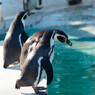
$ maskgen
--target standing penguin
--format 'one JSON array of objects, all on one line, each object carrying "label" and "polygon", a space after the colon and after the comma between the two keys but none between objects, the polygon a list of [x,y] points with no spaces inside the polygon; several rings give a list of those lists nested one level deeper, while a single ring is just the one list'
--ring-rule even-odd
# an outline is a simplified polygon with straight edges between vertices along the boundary
[{"label": "standing penguin", "polygon": [[42,0],[23,0],[23,7],[25,11],[29,11],[34,9],[38,10],[42,8]]},{"label": "standing penguin", "polygon": [[20,55],[22,46],[23,44],[28,38],[27,33],[26,35],[24,28],[25,30],[25,24],[24,23],[25,19],[29,16],[29,13],[27,12],[21,11],[23,12],[19,12],[16,16],[11,24],[6,36],[4,40],[3,49],[3,54],[4,66],[2,67],[6,68],[11,64],[12,64],[17,61],[19,62]]},{"label": "standing penguin", "polygon": [[30,36],[24,44],[21,52],[20,60],[20,64],[21,70],[23,68],[23,64],[25,60],[28,55],[37,45],[41,39],[45,31],[42,31],[34,33],[31,37]]},{"label": "standing penguin", "polygon": [[[23,61],[22,62],[23,58],[22,56],[20,60],[21,62],[21,70],[22,68],[21,73],[21,78],[17,80],[15,87],[16,89],[20,89],[20,87],[27,86],[32,86],[36,93],[39,93],[39,88],[38,90],[37,85],[39,82],[42,74],[42,70],[44,69],[46,73],[47,77],[47,85],[51,83],[53,78],[53,69],[51,63],[53,59],[54,49],[54,39],[56,39],[61,42],[63,43],[67,43],[68,45],[72,46],[72,44],[68,39],[68,37],[63,31],[59,30],[53,29],[51,30],[45,30],[47,31],[38,32],[38,35],[40,35],[41,32],[41,34],[42,36],[37,36],[41,38],[39,38],[35,37],[35,41],[34,38],[31,42],[31,37],[26,41],[22,49],[22,53],[21,56],[28,54],[25,60]],[[35,48],[31,51],[30,49],[29,52],[30,53],[24,52],[28,50],[25,48],[27,45],[29,50],[31,47],[30,44],[30,42],[33,46],[33,40],[35,44],[36,41],[36,45],[37,44]],[[39,39],[40,41],[37,40]]]},{"label": "standing penguin", "polygon": [[2,24],[3,28],[5,28],[6,24],[4,19],[2,15],[2,0],[0,0],[0,24]]}]

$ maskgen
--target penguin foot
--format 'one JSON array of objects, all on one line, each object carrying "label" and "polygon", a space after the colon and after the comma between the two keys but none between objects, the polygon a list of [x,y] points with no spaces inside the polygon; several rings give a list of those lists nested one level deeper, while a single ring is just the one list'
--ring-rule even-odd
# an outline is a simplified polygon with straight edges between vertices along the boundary
[{"label": "penguin foot", "polygon": [[40,93],[38,88],[33,86],[32,86],[36,94],[39,94]]},{"label": "penguin foot", "polygon": [[48,94],[44,92],[40,92],[36,95],[48,95]]},{"label": "penguin foot", "polygon": [[38,87],[34,88],[35,93],[41,95],[47,95],[47,93],[38,91],[41,90],[46,90],[48,88],[42,87]]},{"label": "penguin foot", "polygon": [[44,7],[35,7],[36,10],[39,10],[43,8]]},{"label": "penguin foot", "polygon": [[42,90],[46,90],[48,88],[42,87],[37,87],[37,89]]},{"label": "penguin foot", "polygon": [[38,94],[41,92],[37,89],[35,89],[35,93]]}]

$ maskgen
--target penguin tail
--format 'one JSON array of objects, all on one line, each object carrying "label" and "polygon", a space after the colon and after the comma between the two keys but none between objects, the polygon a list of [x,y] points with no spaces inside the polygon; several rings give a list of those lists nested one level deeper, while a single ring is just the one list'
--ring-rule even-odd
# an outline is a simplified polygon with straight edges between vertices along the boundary
[{"label": "penguin tail", "polygon": [[3,66],[3,68],[7,68],[8,67],[5,63]]},{"label": "penguin tail", "polygon": [[4,61],[3,68],[7,68],[9,65],[7,61],[5,59]]},{"label": "penguin tail", "polygon": [[15,87],[16,89],[20,89],[20,80],[17,80],[16,83]]},{"label": "penguin tail", "polygon": [[41,65],[44,70],[45,70],[47,77],[47,85],[48,85],[52,82],[53,78],[53,70],[52,65],[49,60],[48,58],[43,58],[41,61]]}]

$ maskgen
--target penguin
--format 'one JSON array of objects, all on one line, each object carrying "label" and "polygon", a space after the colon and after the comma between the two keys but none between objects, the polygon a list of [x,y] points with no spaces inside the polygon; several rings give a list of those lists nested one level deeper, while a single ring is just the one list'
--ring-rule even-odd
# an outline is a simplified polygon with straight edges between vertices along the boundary
[{"label": "penguin", "polygon": [[[20,54],[22,55],[20,56],[26,55],[26,57],[21,57],[21,59],[20,60],[20,62],[24,62],[19,64],[21,65],[21,75],[20,79],[17,80],[15,86],[16,89],[20,89],[20,87],[27,86],[32,86],[36,94],[40,93],[39,92],[39,88],[38,90],[37,86],[41,78],[42,72],[44,70],[45,70],[47,77],[47,85],[48,85],[52,82],[53,78],[53,68],[51,63],[53,59],[54,49],[54,40],[56,40],[56,39],[61,42],[63,43],[67,43],[68,45],[72,46],[72,44],[68,39],[68,37],[63,31],[55,29],[50,29],[52,30],[47,30],[39,32],[35,34],[34,35],[35,38],[34,39],[30,39],[34,36],[32,35],[24,44],[22,50],[22,54]],[[31,42],[33,46],[33,42],[37,44],[36,45],[34,49],[30,50],[28,51],[30,52],[26,52],[29,47]],[[24,61],[21,61],[22,60],[24,60],[22,58],[25,58]],[[36,34],[36,38],[35,36]],[[39,35],[41,36],[38,36]]]},{"label": "penguin", "polygon": [[27,17],[31,15],[31,14],[27,12],[22,11],[18,13],[12,22],[8,31],[5,37],[3,47],[3,59],[4,63],[3,67],[6,68],[11,64],[15,63],[15,62],[19,63],[21,50],[22,47],[24,42],[29,38],[25,32],[25,21]]},{"label": "penguin", "polygon": [[21,52],[20,60],[20,64],[21,70],[23,68],[23,64],[25,60],[28,55],[37,45],[41,39],[41,38],[43,35],[45,31],[42,31],[34,33],[31,37],[30,36],[24,44]]},{"label": "penguin", "polygon": [[38,10],[42,9],[42,0],[23,0],[23,9],[26,11],[30,11],[34,9]]},{"label": "penguin", "polygon": [[0,25],[1,23],[4,29],[6,25],[6,24],[4,19],[2,15],[2,1],[0,0]]}]

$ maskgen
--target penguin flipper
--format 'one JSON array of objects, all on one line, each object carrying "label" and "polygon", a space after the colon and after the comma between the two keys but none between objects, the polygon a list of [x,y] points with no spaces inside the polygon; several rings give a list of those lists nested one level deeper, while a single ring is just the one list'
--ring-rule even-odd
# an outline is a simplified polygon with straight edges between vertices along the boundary
[{"label": "penguin flipper", "polygon": [[52,65],[49,60],[48,58],[43,58],[41,61],[41,65],[45,71],[47,75],[47,85],[48,85],[52,82],[53,78],[53,70]]},{"label": "penguin flipper", "polygon": [[21,34],[21,38],[22,46],[28,38],[29,38],[27,34],[24,32]]}]

